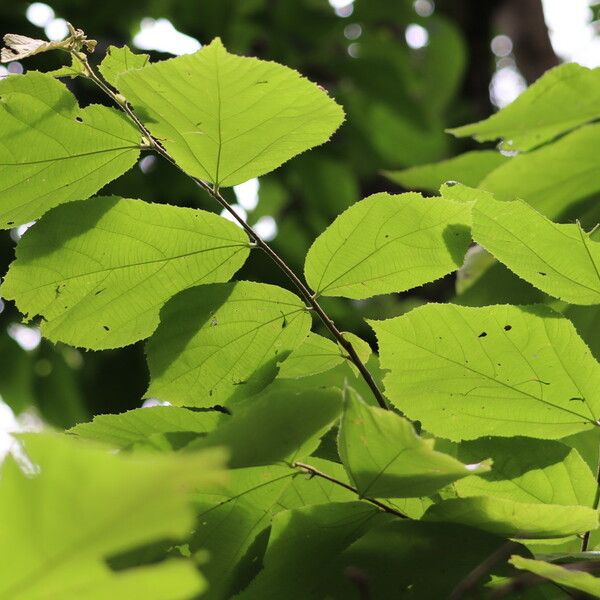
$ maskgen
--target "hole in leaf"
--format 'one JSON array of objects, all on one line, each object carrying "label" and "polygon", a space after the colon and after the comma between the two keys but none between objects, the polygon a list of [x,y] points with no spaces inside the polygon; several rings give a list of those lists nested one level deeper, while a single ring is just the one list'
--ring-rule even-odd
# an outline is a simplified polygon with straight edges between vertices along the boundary
[{"label": "hole in leaf", "polygon": [[505,331],[510,331],[512,328],[512,326],[510,325],[505,325],[504,328]]},{"label": "hole in leaf", "polygon": [[477,336],[480,338],[486,337],[487,336],[487,332],[484,331],[482,332]]},{"label": "hole in leaf", "polygon": [[80,116],[76,116],[78,117],[75,117],[75,120],[78,122],[82,123],[83,121],[83,120]]},{"label": "hole in leaf", "polygon": [[542,276],[546,276],[547,274],[544,272],[538,272],[538,274]]},{"label": "hole in leaf", "polygon": [[110,327],[106,325],[103,325],[103,329],[106,331],[110,331]]}]

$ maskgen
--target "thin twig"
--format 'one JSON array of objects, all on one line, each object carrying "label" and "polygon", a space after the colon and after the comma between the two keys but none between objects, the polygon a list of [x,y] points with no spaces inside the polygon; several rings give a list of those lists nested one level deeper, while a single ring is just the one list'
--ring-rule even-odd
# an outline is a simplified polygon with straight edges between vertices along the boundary
[{"label": "thin twig", "polygon": [[292,465],[292,467],[297,468],[310,475],[319,477],[346,489],[352,492],[366,501],[376,506],[385,512],[389,513],[404,519],[410,519],[407,515],[376,499],[365,497],[361,497],[359,491],[352,486],[331,476],[308,464],[296,461]]},{"label": "thin twig", "polygon": [[491,571],[497,564],[509,556],[515,550],[519,547],[519,543],[509,540],[500,546],[490,555],[472,570],[454,589],[447,600],[459,600],[468,596],[477,586]]},{"label": "thin twig", "polygon": [[308,288],[287,264],[256,232],[235,210],[220,193],[217,187],[189,174],[177,164],[175,160],[159,141],[150,132],[140,120],[129,105],[125,98],[111,90],[109,86],[97,75],[84,54],[79,52],[75,55],[84,65],[86,76],[92,81],[119,106],[138,128],[148,145],[217,201],[220,206],[230,214],[233,218],[244,230],[257,247],[264,251],[295,286],[309,306],[318,316],[339,344],[346,352],[365,380],[381,408],[388,409],[387,403],[372,375],[358,355],[352,344],[344,337],[333,321],[326,313]]}]

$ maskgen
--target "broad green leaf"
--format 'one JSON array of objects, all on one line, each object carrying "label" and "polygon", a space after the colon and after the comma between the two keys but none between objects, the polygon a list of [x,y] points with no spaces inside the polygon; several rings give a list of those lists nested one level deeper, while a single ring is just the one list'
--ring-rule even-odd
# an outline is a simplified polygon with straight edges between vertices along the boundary
[{"label": "broad green leaf", "polygon": [[600,124],[593,124],[574,131],[553,143],[526,154],[515,157],[492,172],[479,184],[481,188],[494,194],[498,200],[507,200],[522,199],[550,219],[556,220],[566,212],[577,208],[577,203],[600,191],[600,159],[595,151],[600,143]]},{"label": "broad green leaf", "polygon": [[152,436],[168,436],[168,434],[193,434],[197,436],[208,433],[218,425],[221,414],[207,411],[197,412],[182,408],[165,406],[135,409],[119,414],[97,415],[91,422],[79,424],[69,430],[69,433],[88,439],[113,445],[122,448],[128,448],[136,444],[145,442]]},{"label": "broad green leaf", "polygon": [[114,86],[117,86],[117,78],[124,73],[134,69],[139,69],[145,67],[149,62],[149,54],[137,54],[131,51],[128,46],[119,47],[109,46],[103,59],[98,68],[104,79]]},{"label": "broad green leaf", "polygon": [[263,564],[263,569],[240,596],[240,600],[274,598],[299,599],[327,597],[323,592],[324,583],[336,573],[330,572],[329,567],[341,552],[371,528],[382,523],[389,525],[393,519],[389,514],[383,513],[368,503],[355,502],[316,505],[278,513],[273,520],[269,541]]},{"label": "broad green leaf", "polygon": [[579,224],[555,224],[526,204],[520,201],[502,202],[484,198],[473,206],[473,238],[516,274],[548,294],[574,304],[600,304],[600,243],[592,240]]},{"label": "broad green leaf", "polygon": [[600,597],[600,579],[589,573],[572,569],[568,569],[562,566],[539,560],[528,559],[520,556],[512,556],[509,562],[517,568],[532,573],[568,588],[580,591],[595,597]]},{"label": "broad green leaf", "polygon": [[[367,363],[372,353],[372,349],[368,343],[360,338],[356,335],[350,332],[342,332],[342,336],[351,344],[361,361],[365,364]],[[348,366],[352,369],[356,377],[360,377],[360,372],[344,349],[341,349],[342,354],[348,362]]]},{"label": "broad green leaf", "polygon": [[481,142],[502,138],[504,147],[511,150],[527,151],[600,116],[600,70],[583,67],[575,63],[562,65],[547,72],[513,102],[495,114],[483,121],[449,130],[449,132],[459,137],[471,136]]},{"label": "broad green leaf", "polygon": [[407,189],[415,189],[436,192],[445,181],[457,181],[469,186],[477,186],[486,175],[510,159],[496,151],[490,150],[468,152],[440,162],[412,167],[397,171],[387,171],[383,174],[392,181],[401,185]]},{"label": "broad green leaf", "polygon": [[302,300],[290,292],[275,286],[244,281],[228,284],[218,284],[191,289],[179,295],[166,305],[161,314],[161,324],[148,343],[146,348],[151,378],[147,396],[159,398],[178,405],[199,406],[211,406],[224,403],[235,393],[251,392],[253,385],[271,372],[275,376],[277,364],[302,342],[310,328],[311,318]]},{"label": "broad green leaf", "polygon": [[64,85],[51,76],[31,71],[21,76],[7,77],[0,81],[0,137],[3,141],[0,152],[0,228],[8,228],[37,219],[49,209],[63,203],[88,198],[105,185],[131,168],[138,158],[141,139],[138,129],[115,109],[93,104],[80,110],[74,97]]},{"label": "broad green leaf", "polygon": [[[112,571],[103,565],[98,567],[95,572],[86,571],[86,580],[69,585],[69,578],[65,577],[64,586],[60,587],[60,600],[105,600],[109,598],[131,598],[142,597],[146,600],[187,600],[206,589],[205,579],[201,577],[193,563],[187,560],[169,560],[155,565],[138,567],[116,572]],[[26,593],[11,597],[17,600],[44,600],[49,597],[45,592],[36,590],[30,594]]]},{"label": "broad green leaf", "polygon": [[515,502],[497,497],[469,497],[448,499],[429,507],[423,518],[432,521],[452,522],[479,528],[492,533],[518,538],[539,539],[561,537],[582,533],[598,528],[598,511],[589,507],[534,503]]},{"label": "broad green leaf", "polygon": [[336,343],[325,337],[310,332],[302,344],[292,352],[282,364],[279,371],[278,378],[285,379],[300,378],[328,371],[334,368],[345,361],[340,348]]},{"label": "broad green leaf", "polygon": [[394,319],[370,322],[378,337],[382,367],[390,371],[385,378],[386,395],[410,418],[420,420],[425,429],[436,435],[454,440],[472,439],[486,435],[506,436],[521,435],[544,438],[558,438],[598,426],[600,411],[600,367],[569,321],[545,307],[500,305],[479,308],[429,304]]},{"label": "broad green leaf", "polygon": [[85,74],[85,68],[83,63],[78,59],[72,55],[70,57],[70,64],[61,67],[55,70],[45,72],[46,75],[50,75],[55,78],[67,77],[74,78]]},{"label": "broad green leaf", "polygon": [[258,395],[233,406],[233,416],[224,419],[221,425],[205,437],[193,443],[193,448],[202,448],[215,446],[227,448],[230,457],[229,465],[233,468],[272,464],[281,461],[292,462],[297,459],[303,459],[316,449],[321,438],[337,419],[341,410],[342,401],[341,392],[335,388],[325,389],[314,389],[291,382],[277,382]]},{"label": "broad green leaf", "polygon": [[[197,496],[198,524],[189,546],[192,551],[200,549],[209,551],[208,561],[202,565],[202,571],[210,584],[205,596],[207,600],[227,599],[233,596],[243,577],[244,567],[248,564],[259,567],[264,548],[260,541],[269,526],[274,515],[283,510],[316,504],[324,504],[332,502],[356,501],[356,496],[351,492],[317,477],[310,478],[286,466],[272,465],[271,466],[234,469],[229,472],[229,483],[226,490],[218,495],[201,494]],[[312,458],[311,464],[333,476],[341,476],[344,470],[339,464]]]},{"label": "broad green leaf", "polygon": [[[378,599],[399,598],[403,600],[447,599],[458,584],[462,582],[486,557],[494,555],[507,544],[506,540],[486,532],[454,524],[396,520],[372,528],[342,552],[329,569],[330,576],[321,595],[314,597],[331,598],[358,598],[356,587],[362,583],[369,592],[369,598]],[[507,574],[507,568],[500,562],[489,567],[493,578]],[[486,571],[479,582],[482,586],[491,575]],[[517,546],[514,551],[530,555],[525,548]],[[486,597],[475,593],[471,597]]]},{"label": "broad green leaf", "polygon": [[306,257],[305,272],[308,283],[318,295],[341,296],[360,299],[382,294],[407,290],[439,278],[455,270],[461,265],[470,240],[470,213],[469,206],[438,198],[431,200],[414,193],[395,195],[379,193],[357,203],[343,213],[315,240]]},{"label": "broad green leaf", "polygon": [[597,332],[600,331],[600,306],[583,306],[569,305],[563,310],[562,314],[572,321],[579,334],[588,345],[596,359],[600,361],[600,337]]},{"label": "broad green leaf", "polygon": [[457,458],[464,462],[474,462],[490,457],[494,463],[491,472],[471,476],[455,482],[454,487],[459,496],[492,496],[514,501],[530,503],[535,502],[551,504],[592,506],[597,486],[593,473],[577,451],[559,442],[522,437],[502,438],[485,438],[463,442],[458,447]]},{"label": "broad green leaf", "polygon": [[[38,469],[34,475],[24,475],[12,460],[3,465],[0,492],[0,512],[9,516],[0,531],[0,553],[3,557],[0,581],[0,597],[9,599],[78,598],[72,592],[96,580],[107,587],[109,572],[104,561],[110,556],[162,538],[179,538],[189,533],[193,520],[190,492],[199,485],[217,491],[223,480],[223,453],[217,450],[183,456],[151,454],[131,457],[108,452],[62,435],[31,434],[24,437],[25,450]],[[181,598],[182,594],[173,594],[173,598]],[[189,572],[185,580],[190,584]]]},{"label": "broad green leaf", "polygon": [[122,74],[117,79],[118,88],[133,106],[153,135],[157,136],[179,165],[189,174],[211,182],[218,186],[231,186],[273,170],[294,156],[326,141],[343,121],[343,111],[324,91],[292,70],[279,64],[229,54],[218,38],[194,54],[175,58]]},{"label": "broad green leaf", "polygon": [[228,280],[244,263],[249,253],[248,238],[238,227],[217,215],[197,210],[145,203],[141,201],[104,197],[60,207],[48,214],[25,235],[18,245],[16,261],[12,263],[1,289],[4,297],[15,300],[19,309],[30,317],[43,316],[42,332],[48,339],[94,349],[111,348],[126,345],[149,336],[158,324],[160,307],[175,293],[195,285]]},{"label": "broad green leaf", "polygon": [[446,454],[433,450],[433,440],[423,439],[417,435],[411,423],[397,414],[380,408],[370,407],[360,400],[352,390],[347,390],[338,441],[340,455],[353,483],[362,496],[381,498],[421,497],[430,495],[446,485],[475,473],[482,473],[489,470],[489,463],[482,462],[466,465]]}]

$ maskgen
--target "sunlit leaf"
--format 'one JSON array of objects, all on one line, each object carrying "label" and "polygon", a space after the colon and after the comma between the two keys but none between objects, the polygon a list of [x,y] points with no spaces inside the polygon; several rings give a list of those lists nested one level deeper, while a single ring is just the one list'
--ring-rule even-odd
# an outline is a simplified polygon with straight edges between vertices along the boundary
[{"label": "sunlit leaf", "polygon": [[51,208],[63,203],[87,198],[111,181],[121,175],[134,165],[139,155],[141,137],[137,128],[115,109],[93,104],[80,110],[74,97],[65,86],[50,75],[29,71],[26,75],[6,77],[0,81],[0,137],[4,141],[0,147],[0,228],[7,228],[32,221]]},{"label": "sunlit leaf", "polygon": [[381,498],[394,498],[427,496],[454,481],[475,473],[481,473],[489,470],[489,463],[480,463],[465,465],[449,455],[434,450],[433,441],[420,438],[416,433],[412,424],[402,417],[384,409],[368,406],[357,397],[353,390],[347,390],[338,443],[341,458],[354,484],[362,496]]},{"label": "sunlit leaf", "polygon": [[549,294],[574,304],[600,304],[600,243],[595,241],[577,224],[556,225],[522,201],[501,202],[486,198],[477,202],[473,208],[473,238],[520,277]]},{"label": "sunlit leaf", "polygon": [[157,136],[182,168],[190,174],[222,186],[234,185],[273,170],[295,155],[327,141],[343,120],[343,111],[324,91],[292,70],[279,64],[229,54],[218,38],[195,53],[154,64],[143,69],[130,71],[117,78],[118,89],[130,101],[152,133]]},{"label": "sunlit leaf", "polygon": [[513,102],[495,114],[483,121],[449,130],[453,134],[459,137],[472,136],[479,141],[489,141],[501,138],[506,149],[525,151],[537,147],[561,134],[573,129],[600,116],[600,70],[587,68],[575,63],[568,63],[555,68],[547,72],[533,84]]},{"label": "sunlit leaf", "polygon": [[510,561],[516,568],[530,572],[567,588],[583,592],[594,597],[600,597],[600,579],[589,573],[580,571],[573,569],[568,569],[560,565],[538,560],[529,559],[519,556],[512,556]]},{"label": "sunlit leaf", "polygon": [[503,438],[494,438],[486,437],[475,440],[462,442],[458,449],[457,458],[464,462],[474,462],[490,457],[493,462],[493,469],[486,473],[474,475],[455,482],[454,486],[459,496],[492,496],[527,503],[538,502],[552,504],[592,506],[597,486],[593,473],[576,450],[556,441],[521,437]]},{"label": "sunlit leaf", "polygon": [[550,504],[514,502],[496,497],[469,497],[463,498],[448,499],[429,507],[423,518],[432,521],[452,522],[475,527],[497,534],[513,537],[538,539],[560,537],[577,534],[598,528],[598,511],[588,507]]},{"label": "sunlit leaf", "polygon": [[403,316],[388,320],[370,322],[377,334],[383,368],[390,371],[384,380],[387,396],[411,418],[422,421],[424,428],[436,435],[454,440],[472,439],[486,435],[524,435],[543,438],[559,438],[575,432],[597,427],[600,414],[600,367],[569,321],[545,307],[518,307],[502,305],[479,308],[431,304],[416,309]]},{"label": "sunlit leaf", "polygon": [[485,176],[509,159],[496,151],[488,150],[467,152],[441,162],[417,166],[397,171],[387,171],[383,174],[392,181],[401,185],[407,189],[416,189],[436,192],[443,183],[449,181],[457,181],[468,186],[477,186]]},{"label": "sunlit leaf", "polygon": [[98,69],[106,81],[116,86],[118,76],[131,70],[143,68],[149,64],[149,54],[137,54],[131,51],[128,46],[119,47],[109,46],[107,50],[104,58],[98,67]]},{"label": "sunlit leaf", "polygon": [[[10,516],[0,531],[0,551],[2,557],[1,597],[28,600],[47,598],[107,598],[92,588],[87,594],[90,585],[96,585],[107,592],[128,589],[134,584],[140,589],[161,572],[127,571],[116,576],[106,567],[105,559],[114,554],[164,537],[179,538],[189,533],[193,522],[190,494],[197,484],[216,491],[224,480],[220,469],[224,456],[217,451],[179,456],[156,455],[129,457],[114,454],[63,436],[35,434],[25,437],[25,450],[39,470],[34,476],[23,474],[11,460],[3,466],[0,493],[0,511]],[[175,587],[167,596],[148,596],[182,600],[191,592],[199,592],[201,581],[191,568],[164,565],[164,574]],[[172,577],[181,576],[180,582]]]},{"label": "sunlit leaf", "polygon": [[77,346],[99,349],[122,346],[149,336],[158,324],[160,307],[172,296],[181,290],[197,284],[228,280],[245,261],[250,251],[246,235],[232,223],[216,215],[202,211],[146,203],[136,200],[105,197],[59,207],[35,225],[19,243],[16,260],[12,264],[1,288],[4,297],[15,300],[22,313],[43,316],[42,330],[45,337]]},{"label": "sunlit leaf", "polygon": [[157,407],[135,409],[119,414],[97,415],[91,422],[81,423],[70,429],[69,433],[88,439],[105,443],[122,448],[127,448],[139,443],[143,443],[151,437],[162,436],[170,434],[194,434],[198,436],[207,433],[217,426],[220,417],[219,413],[205,411],[197,412],[177,407],[155,406]]},{"label": "sunlit leaf", "polygon": [[380,193],[359,202],[344,212],[315,240],[306,257],[305,272],[308,283],[319,295],[355,298],[367,298],[375,295],[407,290],[439,278],[455,270],[460,266],[469,243],[470,210],[469,206],[438,198],[431,200],[414,193],[395,195]]},{"label": "sunlit leaf", "polygon": [[211,406],[224,403],[235,393],[250,393],[256,382],[260,387],[263,376],[274,378],[276,371],[276,365],[302,342],[309,330],[311,319],[302,300],[287,290],[274,286],[249,282],[196,287],[179,295],[166,305],[161,314],[161,324],[146,346],[151,379],[147,397],[156,397],[178,405],[197,406]]},{"label": "sunlit leaf", "polygon": [[292,378],[300,378],[328,371],[345,361],[340,348],[336,343],[329,339],[311,332],[300,346],[294,350],[282,364],[279,371],[278,377],[283,379]]}]

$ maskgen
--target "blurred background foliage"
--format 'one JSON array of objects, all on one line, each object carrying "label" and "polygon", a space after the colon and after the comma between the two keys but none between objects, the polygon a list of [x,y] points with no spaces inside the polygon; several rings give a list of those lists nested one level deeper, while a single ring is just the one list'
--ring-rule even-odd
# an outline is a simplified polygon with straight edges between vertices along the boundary
[{"label": "blurred background foliage", "polygon": [[[99,61],[109,45],[129,45],[149,51],[153,61],[194,50],[218,35],[230,51],[277,61],[296,69],[328,90],[346,110],[347,121],[328,144],[292,160],[279,170],[236,190],[224,190],[232,204],[237,202],[294,269],[301,272],[304,256],[313,239],[343,210],[361,198],[378,191],[400,192],[404,189],[385,178],[381,172],[445,159],[475,147],[469,140],[458,140],[443,132],[446,128],[484,118],[509,101],[559,60],[551,42],[541,0],[339,0],[102,0],[48,0],[49,5],[11,0],[0,5],[0,31],[60,39],[66,19],[100,42],[92,60]],[[24,327],[13,304],[0,304],[0,396],[18,413],[30,407],[52,426],[67,427],[100,413],[123,411],[140,405],[148,382],[142,343],[116,351],[86,352],[42,341],[35,327]],[[136,168],[102,192],[159,202],[217,210],[211,200],[172,167],[147,155]],[[374,343],[364,317],[387,318],[426,301],[447,301],[455,295],[455,275],[410,292],[357,302],[327,299],[323,302],[342,330],[350,330]],[[252,256],[238,277],[290,287],[268,260],[258,253]],[[0,72],[1,77],[27,69],[57,68],[61,57],[50,52]],[[0,273],[5,273],[22,229],[0,233]],[[106,101],[84,80],[66,81],[83,104]],[[597,14],[588,8],[583,23],[592,27]],[[525,288],[519,295],[527,300],[533,292]]]}]

